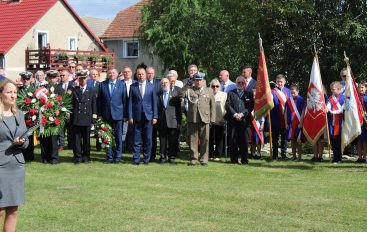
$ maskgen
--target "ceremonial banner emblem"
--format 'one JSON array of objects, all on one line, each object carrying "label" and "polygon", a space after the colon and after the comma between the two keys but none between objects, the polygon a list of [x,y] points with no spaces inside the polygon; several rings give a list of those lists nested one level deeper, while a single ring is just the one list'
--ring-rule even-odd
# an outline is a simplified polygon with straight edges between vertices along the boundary
[{"label": "ceremonial banner emblem", "polygon": [[267,69],[265,56],[264,51],[262,45],[260,45],[260,50],[259,63],[257,77],[256,93],[254,107],[254,115],[256,119],[258,119],[265,115],[266,113],[274,107],[273,97],[271,91],[268,78],[268,73]]},{"label": "ceremonial banner emblem", "polygon": [[346,146],[347,146],[356,138],[361,134],[361,125],[363,122],[361,115],[359,111],[358,103],[359,97],[358,99],[358,94],[355,87],[354,81],[352,80],[350,67],[348,64],[347,69],[347,75],[345,83],[345,93],[344,100],[345,98],[344,109],[344,118],[342,126],[341,139],[341,151],[343,152]]},{"label": "ceremonial banner emblem", "polygon": [[315,55],[312,67],[310,78],[309,86],[307,92],[307,106],[305,110],[305,113],[303,121],[303,131],[307,139],[310,143],[315,144],[318,140],[323,134],[326,127],[327,120],[326,122],[325,102],[321,77],[318,60],[316,55]]}]

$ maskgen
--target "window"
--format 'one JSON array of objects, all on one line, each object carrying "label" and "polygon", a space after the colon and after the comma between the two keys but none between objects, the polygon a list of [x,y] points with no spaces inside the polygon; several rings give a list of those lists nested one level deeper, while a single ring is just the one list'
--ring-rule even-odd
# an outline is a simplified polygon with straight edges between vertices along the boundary
[{"label": "window", "polygon": [[0,54],[0,69],[5,69],[5,59],[4,55]]},{"label": "window", "polygon": [[69,37],[68,40],[68,49],[71,50],[77,50],[77,38],[75,37]]},{"label": "window", "polygon": [[124,45],[123,47],[124,53],[123,51],[124,57],[125,58],[137,58],[139,55],[139,45],[138,41],[124,41]]},{"label": "window", "polygon": [[38,49],[41,49],[46,48],[49,40],[48,36],[48,32],[46,31],[37,31],[37,45]]}]

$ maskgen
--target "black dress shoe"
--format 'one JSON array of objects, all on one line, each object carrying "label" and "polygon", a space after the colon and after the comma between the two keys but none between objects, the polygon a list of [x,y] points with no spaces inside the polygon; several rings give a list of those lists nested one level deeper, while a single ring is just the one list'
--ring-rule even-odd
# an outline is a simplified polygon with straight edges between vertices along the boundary
[{"label": "black dress shoe", "polygon": [[240,164],[244,165],[248,165],[248,160],[245,160],[240,162],[242,163]]},{"label": "black dress shoe", "polygon": [[137,166],[141,164],[137,162],[133,162],[132,165],[136,165]]},{"label": "black dress shoe", "polygon": [[159,163],[162,164],[166,163],[168,161],[164,159],[160,159]]},{"label": "black dress shoe", "polygon": [[189,162],[188,161],[187,166],[194,166],[195,164],[191,162]]},{"label": "black dress shoe", "polygon": [[113,160],[107,160],[103,162],[106,164],[112,164],[113,162]]},{"label": "black dress shoe", "polygon": [[74,164],[76,165],[80,165],[81,162],[79,161],[75,161]]},{"label": "black dress shoe", "polygon": [[208,166],[208,163],[200,163],[202,167],[203,166]]}]

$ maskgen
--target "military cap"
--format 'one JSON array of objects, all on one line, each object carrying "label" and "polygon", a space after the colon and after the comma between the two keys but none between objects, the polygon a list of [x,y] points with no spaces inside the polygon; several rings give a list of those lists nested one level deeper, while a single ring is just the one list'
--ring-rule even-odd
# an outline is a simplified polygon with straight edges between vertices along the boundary
[{"label": "military cap", "polygon": [[198,80],[201,79],[201,80],[204,79],[205,75],[204,73],[198,73],[194,75],[194,79]]},{"label": "military cap", "polygon": [[23,79],[28,80],[33,76],[32,72],[26,71],[20,73],[19,74]]},{"label": "military cap", "polygon": [[89,74],[89,71],[87,70],[81,70],[76,72],[76,76],[79,78],[87,78]]},{"label": "military cap", "polygon": [[48,70],[45,74],[48,76],[46,77],[53,78],[58,77],[59,76],[59,72],[56,70]]}]

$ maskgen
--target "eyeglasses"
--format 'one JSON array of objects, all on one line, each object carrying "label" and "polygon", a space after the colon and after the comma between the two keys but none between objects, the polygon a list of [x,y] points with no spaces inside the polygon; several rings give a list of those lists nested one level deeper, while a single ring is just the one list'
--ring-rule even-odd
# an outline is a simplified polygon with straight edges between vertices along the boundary
[{"label": "eyeglasses", "polygon": [[342,77],[347,77],[347,75],[342,75]]},{"label": "eyeglasses", "polygon": [[76,68],[76,66],[69,66],[69,68]]},{"label": "eyeglasses", "polygon": [[242,81],[239,81],[235,83],[239,84],[244,84],[246,82]]},{"label": "eyeglasses", "polygon": [[210,87],[215,88],[219,88],[221,86],[217,85],[213,85]]},{"label": "eyeglasses", "polygon": [[64,77],[66,75],[60,75],[60,77]]}]

